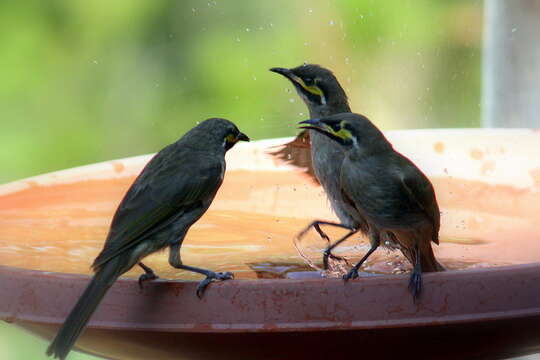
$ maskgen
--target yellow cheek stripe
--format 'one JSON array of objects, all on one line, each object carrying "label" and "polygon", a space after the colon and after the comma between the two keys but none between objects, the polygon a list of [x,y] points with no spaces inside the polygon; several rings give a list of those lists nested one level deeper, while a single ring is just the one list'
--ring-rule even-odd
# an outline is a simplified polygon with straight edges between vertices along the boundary
[{"label": "yellow cheek stripe", "polygon": [[307,91],[322,98],[324,98],[324,94],[320,88],[315,85],[311,85],[311,86],[306,85],[302,78],[301,78],[297,76],[293,76],[292,79],[296,82],[303,88]]},{"label": "yellow cheek stripe", "polygon": [[236,143],[238,141],[236,137],[234,135],[230,134],[228,135],[227,135],[225,139],[227,143]]},{"label": "yellow cheek stripe", "polygon": [[338,137],[344,139],[348,139],[352,138],[352,135],[350,131],[345,129],[343,126],[344,126],[343,121],[340,125],[340,127],[339,131],[335,131],[331,126],[325,125],[326,130]]},{"label": "yellow cheek stripe", "polygon": [[337,132],[335,134],[341,138],[346,139],[350,139],[352,136],[352,134],[347,130],[343,128],[339,128],[341,129]]}]

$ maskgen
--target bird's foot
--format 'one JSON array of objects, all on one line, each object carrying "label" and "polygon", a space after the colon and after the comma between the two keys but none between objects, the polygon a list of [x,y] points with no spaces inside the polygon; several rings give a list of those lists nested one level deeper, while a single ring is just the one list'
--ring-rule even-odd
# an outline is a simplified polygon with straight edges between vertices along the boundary
[{"label": "bird's foot", "polygon": [[332,254],[331,250],[328,250],[328,249],[324,251],[323,260],[323,264],[324,270],[328,270],[329,265],[328,260],[329,258],[340,261],[344,261],[348,264],[347,260],[345,258]]},{"label": "bird's foot", "polygon": [[148,271],[150,272],[146,272],[140,276],[138,280],[139,286],[142,291],[143,288],[143,284],[145,281],[149,281],[159,279],[159,277],[152,271]]},{"label": "bird's foot", "polygon": [[348,273],[343,276],[343,280],[346,282],[349,280],[358,278],[359,277],[358,270],[356,267],[353,267]]},{"label": "bird's foot", "polygon": [[235,278],[234,277],[233,273],[229,272],[209,272],[206,278],[200,282],[197,288],[196,293],[200,300],[201,299],[208,285],[213,281],[222,281],[227,280]]},{"label": "bird's foot", "polygon": [[417,303],[416,302],[422,290],[422,276],[421,272],[415,271],[413,271],[409,280],[408,288],[411,293],[413,297],[413,303]]}]

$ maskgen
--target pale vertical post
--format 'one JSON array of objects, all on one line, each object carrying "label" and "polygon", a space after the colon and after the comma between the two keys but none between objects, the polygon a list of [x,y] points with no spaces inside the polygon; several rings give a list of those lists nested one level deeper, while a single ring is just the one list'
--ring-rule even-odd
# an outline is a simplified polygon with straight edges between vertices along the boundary
[{"label": "pale vertical post", "polygon": [[484,40],[482,82],[482,123],[484,127],[540,127],[540,0],[485,0],[485,7]]}]

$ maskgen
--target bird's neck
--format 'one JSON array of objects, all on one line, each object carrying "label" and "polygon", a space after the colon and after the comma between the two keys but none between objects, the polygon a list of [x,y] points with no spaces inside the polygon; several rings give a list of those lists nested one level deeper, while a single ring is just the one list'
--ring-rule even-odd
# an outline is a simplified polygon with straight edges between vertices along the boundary
[{"label": "bird's neck", "polygon": [[340,113],[351,112],[348,102],[345,99],[344,101],[340,101],[332,103],[332,102],[324,105],[320,105],[308,104],[308,108],[310,113],[310,118],[318,118],[332,115]]},{"label": "bird's neck", "polygon": [[212,139],[214,141],[192,141],[186,142],[178,141],[175,146],[186,147],[190,149],[195,152],[199,152],[220,154],[224,154],[226,151],[222,143],[219,142]]},{"label": "bird's neck", "polygon": [[358,161],[372,156],[376,156],[384,153],[393,152],[393,146],[388,142],[375,142],[367,146],[358,146],[356,145],[352,147],[346,152],[346,156],[352,161]]}]

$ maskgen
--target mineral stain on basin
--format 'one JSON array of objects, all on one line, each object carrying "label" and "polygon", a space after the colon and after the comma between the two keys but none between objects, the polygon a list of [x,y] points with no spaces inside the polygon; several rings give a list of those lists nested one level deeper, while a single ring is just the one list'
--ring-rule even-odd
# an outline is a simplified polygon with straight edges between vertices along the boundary
[{"label": "mineral stain on basin", "polygon": [[[322,279],[298,254],[291,240],[313,218],[334,219],[322,190],[289,166],[276,163],[266,154],[268,147],[286,140],[263,141],[240,146],[228,155],[228,171],[223,185],[212,207],[190,231],[182,249],[182,259],[187,264],[235,273],[235,280],[212,284],[202,301],[194,297],[197,275],[176,270],[168,265],[166,254],[154,254],[145,261],[161,277],[140,290],[135,282],[141,270],[133,269],[111,289],[76,346],[81,350],[111,358],[139,359],[167,357],[244,359],[307,358],[314,359],[358,354],[358,347],[349,344],[363,344],[363,354],[396,356],[421,338],[424,345],[419,351],[425,356],[452,357],[469,354],[488,357],[532,352],[540,343],[540,230],[536,229],[540,219],[540,184],[538,177],[540,166],[539,134],[525,130],[475,130],[388,132],[396,148],[414,160],[432,178],[442,211],[441,245],[434,248],[437,256],[451,271],[425,275],[425,292],[418,305],[413,304],[407,291],[407,275],[395,275],[407,271],[409,266],[397,252],[377,251],[363,270],[369,275],[345,285],[338,279]],[[88,282],[89,266],[102,247],[113,212],[126,190],[149,157],[136,157],[64,171],[0,186],[0,317],[45,337],[51,338]],[[302,245],[315,266],[320,265],[321,250],[326,245],[312,233]],[[339,250],[353,260],[367,250],[366,240],[358,236]],[[382,348],[375,345],[391,342],[400,346]],[[329,230],[333,238],[340,234]]]}]

